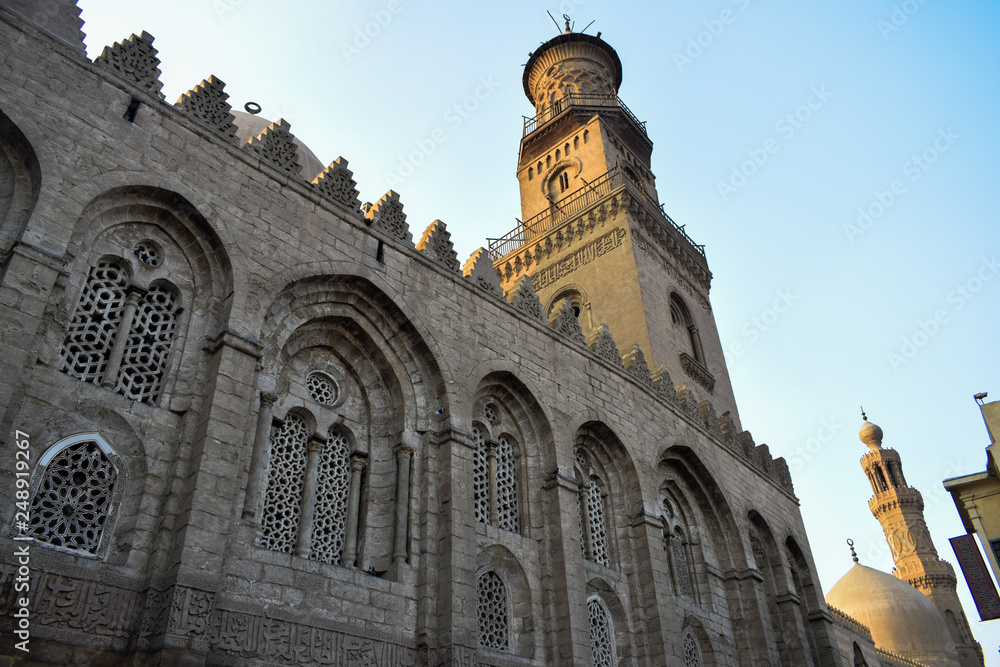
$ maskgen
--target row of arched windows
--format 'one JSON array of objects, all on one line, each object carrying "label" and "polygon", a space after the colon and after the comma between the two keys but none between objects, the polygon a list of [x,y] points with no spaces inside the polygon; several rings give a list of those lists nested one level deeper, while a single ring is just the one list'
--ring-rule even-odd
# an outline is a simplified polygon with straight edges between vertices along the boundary
[{"label": "row of arched windows", "polygon": [[[543,159],[537,161],[537,173],[540,177],[545,169],[550,169],[553,163],[553,155],[549,154]],[[565,156],[568,156],[571,150],[571,143],[567,141],[563,149],[556,149],[554,155],[554,160],[556,163]],[[578,150],[581,143],[581,135],[577,134],[572,141],[572,150]],[[528,172],[528,177],[530,181],[534,178],[536,171],[536,167],[529,167]],[[589,130],[585,130],[582,134],[582,140],[584,144],[589,142]]]}]

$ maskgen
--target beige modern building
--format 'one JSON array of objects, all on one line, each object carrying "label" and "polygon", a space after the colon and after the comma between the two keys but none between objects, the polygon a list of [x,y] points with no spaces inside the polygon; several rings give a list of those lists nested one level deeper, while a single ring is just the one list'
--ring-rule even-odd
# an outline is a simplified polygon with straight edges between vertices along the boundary
[{"label": "beige modern building", "polygon": [[0,271],[0,660],[60,665],[346,665],[678,667],[916,665],[879,649],[864,626],[827,609],[787,465],[741,427],[709,297],[711,275],[705,254],[657,204],[647,129],[618,97],[623,65],[607,41],[568,31],[537,48],[524,72],[525,91],[538,115],[526,123],[518,167],[525,223],[460,264],[443,222],[429,222],[416,244],[400,196],[393,191],[364,206],[346,159],[322,166],[286,123],[231,112],[223,82],[210,76],[171,104],[162,96],[154,38],[143,31],[87,59],[75,2],[4,0],[0,3]]},{"label": "beige modern building", "polygon": [[990,440],[990,445],[986,447],[986,469],[982,472],[944,480],[944,486],[951,494],[966,531],[978,536],[996,581],[1000,581],[1000,466],[998,462],[1000,447],[997,440],[1000,435],[1000,400],[981,404],[981,410]]}]

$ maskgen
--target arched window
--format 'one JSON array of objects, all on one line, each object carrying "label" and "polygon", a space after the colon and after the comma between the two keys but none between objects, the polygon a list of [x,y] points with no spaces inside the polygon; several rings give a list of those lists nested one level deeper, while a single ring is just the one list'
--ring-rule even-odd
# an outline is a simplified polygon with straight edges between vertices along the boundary
[{"label": "arched window", "polygon": [[174,337],[180,299],[177,290],[167,283],[161,282],[145,290],[132,285],[130,265],[123,260],[115,258],[101,259],[91,270],[82,291],[61,350],[63,372],[87,382],[106,386],[130,399],[150,404],[155,402],[160,392],[168,354]]},{"label": "arched window", "polygon": [[859,645],[855,642],[853,646],[854,650],[854,667],[868,667],[868,664],[864,657],[863,653]]},{"label": "arched window", "polygon": [[877,491],[885,491],[888,489],[888,485],[881,467],[876,464],[874,467],[876,478],[878,485]]},{"label": "arched window", "polygon": [[58,549],[91,556],[101,556],[106,550],[115,512],[121,496],[119,469],[116,465],[117,455],[107,442],[97,434],[84,434],[65,439],[52,446],[40,459],[36,470],[37,480],[30,503],[29,520],[26,525],[15,523],[15,533],[28,536],[39,542]]},{"label": "arched window", "polygon": [[[510,434],[502,434],[495,443],[488,442],[485,428],[477,424],[473,426],[473,439],[475,446],[473,457],[473,482],[475,517],[478,522],[492,524],[504,530],[515,532],[520,530],[518,483],[518,466],[519,452],[516,440]],[[496,412],[496,407],[491,404],[487,406],[487,414],[491,407]]]},{"label": "arched window", "polygon": [[672,325],[674,329],[676,339],[681,347],[681,351],[689,354],[696,361],[704,364],[699,331],[695,325],[687,307],[677,294],[671,294],[669,303]]},{"label": "arched window", "polygon": [[683,644],[684,667],[702,667],[702,661],[701,652],[697,642],[692,633],[689,632],[684,635]]},{"label": "arched window", "polygon": [[113,259],[102,259],[91,269],[81,294],[62,349],[62,371],[83,381],[98,384],[102,381],[121,321],[125,306],[125,292],[131,281],[123,262]]},{"label": "arched window", "polygon": [[583,140],[585,144],[588,143],[589,139],[589,130],[585,130],[583,134]]},{"label": "arched window", "polygon": [[561,192],[565,192],[569,187],[569,178],[568,171],[562,171],[559,176],[559,183]]},{"label": "arched window", "polygon": [[609,612],[598,596],[592,596],[587,602],[590,631],[590,640],[594,667],[616,667],[618,663],[616,653],[613,623]]},{"label": "arched window", "polygon": [[687,554],[688,545],[687,545],[684,534],[680,527],[677,527],[671,537],[671,555],[674,565],[674,570],[678,592],[682,595],[690,599],[694,599],[694,593],[691,576],[689,560]]},{"label": "arched window", "polygon": [[534,173],[534,169],[533,167],[529,167],[528,172],[528,176],[529,180],[533,180]]},{"label": "arched window", "polygon": [[576,151],[579,147],[579,136],[575,136],[573,142],[573,147]]},{"label": "arched window", "polygon": [[329,563],[340,564],[344,548],[351,476],[350,447],[347,437],[342,433],[331,429],[328,440],[320,455],[318,473],[316,498],[310,558]]},{"label": "arched window", "polygon": [[261,522],[262,545],[271,550],[292,554],[297,542],[309,434],[305,420],[290,413],[280,426],[272,429],[268,482]]},{"label": "arched window", "polygon": [[610,558],[607,529],[607,522],[603,489],[603,484],[599,477],[592,476],[586,495],[585,502],[590,521],[590,529],[592,548],[592,559],[601,565],[610,566]]},{"label": "arched window", "polygon": [[509,598],[507,587],[502,578],[494,570],[488,570],[481,573],[477,579],[477,597],[478,643],[479,647],[506,652],[510,651],[510,629]]}]

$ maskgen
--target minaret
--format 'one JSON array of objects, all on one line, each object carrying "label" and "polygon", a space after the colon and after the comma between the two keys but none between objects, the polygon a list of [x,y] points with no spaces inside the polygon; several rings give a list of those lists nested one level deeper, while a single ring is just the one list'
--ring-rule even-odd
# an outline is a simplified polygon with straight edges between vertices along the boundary
[{"label": "minaret", "polygon": [[882,448],[883,431],[862,413],[865,421],[859,432],[860,438],[871,450],[861,458],[861,464],[875,493],[868,503],[871,511],[882,527],[893,556],[895,567],[893,574],[926,595],[940,610],[956,646],[962,667],[980,667],[984,664],[981,646],[974,639],[956,592],[956,575],[950,563],[939,558],[924,518],[924,504],[920,491],[906,484],[899,454],[892,448]]},{"label": "minaret", "polygon": [[708,295],[711,277],[703,245],[699,246],[662,210],[651,169],[652,143],[642,123],[617,95],[624,75],[617,51],[599,37],[570,31],[568,20],[566,30],[531,53],[523,73],[523,90],[536,115],[525,119],[517,169],[523,214],[515,229],[501,238],[490,240],[490,253],[507,291],[528,275],[547,316],[568,301],[577,314],[585,335],[607,324],[620,351],[625,352],[639,344],[650,369],[662,364],[674,384],[686,383],[697,398],[711,400],[719,413],[729,411],[736,421],[735,402]]}]

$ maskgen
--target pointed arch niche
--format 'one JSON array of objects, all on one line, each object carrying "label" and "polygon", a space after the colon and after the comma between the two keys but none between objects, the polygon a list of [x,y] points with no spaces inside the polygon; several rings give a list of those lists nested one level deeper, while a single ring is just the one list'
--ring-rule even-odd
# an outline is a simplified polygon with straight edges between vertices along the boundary
[{"label": "pointed arch niche", "polygon": [[[264,324],[264,352],[260,382],[263,391],[256,438],[250,468],[244,516],[259,522],[258,545],[311,559],[382,574],[410,561],[419,550],[414,549],[411,525],[415,491],[426,486],[418,482],[423,470],[419,431],[425,430],[436,408],[444,405],[440,372],[419,335],[391,300],[365,279],[343,276],[319,276],[291,284],[273,301]],[[274,516],[293,511],[298,503],[293,536],[272,544],[268,537],[276,526]],[[288,447],[282,435],[290,419],[297,421],[296,454],[286,455]],[[302,488],[297,497],[284,498],[289,487]],[[277,503],[293,507],[276,513]]]}]

